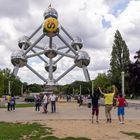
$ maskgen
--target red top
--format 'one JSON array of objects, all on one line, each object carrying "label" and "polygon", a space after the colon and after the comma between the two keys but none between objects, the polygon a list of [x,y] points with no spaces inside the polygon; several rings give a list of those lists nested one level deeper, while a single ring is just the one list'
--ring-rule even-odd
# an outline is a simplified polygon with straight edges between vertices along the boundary
[{"label": "red top", "polygon": [[116,99],[118,100],[118,107],[124,107],[125,105],[125,98],[123,97],[121,98]]}]

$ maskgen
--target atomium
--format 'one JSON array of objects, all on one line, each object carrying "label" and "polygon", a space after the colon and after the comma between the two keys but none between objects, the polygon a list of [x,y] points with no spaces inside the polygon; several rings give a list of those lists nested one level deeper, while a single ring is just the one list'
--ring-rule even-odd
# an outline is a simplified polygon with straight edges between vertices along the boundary
[{"label": "atomium", "polygon": [[[57,68],[57,65],[56,64],[52,64],[52,68],[53,72],[55,72]],[[48,73],[49,71],[50,65],[47,63],[45,65],[45,69]]]},{"label": "atomium", "polygon": [[17,51],[16,51],[12,53],[11,58],[11,63],[15,66],[21,67],[26,66],[27,62],[27,60],[23,55],[24,52],[21,50]]},{"label": "atomium", "polygon": [[78,54],[78,55],[75,60],[74,63],[75,61],[76,66],[78,66],[80,68],[88,66],[90,62],[90,58],[87,52],[83,51],[79,51]]},{"label": "atomium", "polygon": [[46,9],[43,15],[44,17],[44,19],[46,19],[50,17],[53,17],[57,19],[58,18],[58,14],[56,10],[54,8],[50,7],[47,8],[49,9]]},{"label": "atomium", "polygon": [[48,46],[44,48],[45,52],[45,54],[44,52],[45,56],[47,56],[49,58],[53,58],[57,56],[57,48],[55,44],[53,43],[52,42],[52,46]]},{"label": "atomium", "polygon": [[[24,37],[19,38],[18,43],[19,48],[21,49],[22,48],[26,50],[28,48],[30,48],[28,47],[32,44],[28,41],[29,39],[30,38],[26,36],[22,36]],[[23,46],[24,46],[24,47],[23,48]]]},{"label": "atomium", "polygon": [[[56,10],[50,6],[49,6],[47,10],[44,13],[44,20],[40,26],[29,36],[25,36],[25,35],[19,39],[18,44],[20,50],[18,51],[13,52],[11,56],[11,62],[14,66],[13,74],[16,76],[18,72],[19,68],[23,67],[25,66],[48,85],[56,85],[58,82],[60,80],[76,67],[81,68],[83,71],[86,81],[89,81],[90,79],[89,73],[87,67],[88,66],[90,62],[90,58],[87,52],[83,51],[82,50],[83,46],[84,48],[83,41],[80,37],[76,36],[77,37],[72,37],[59,22],[58,19],[58,14]],[[29,62],[31,58],[39,59],[44,62],[44,67],[47,73],[48,73],[48,77],[45,78],[45,76],[40,74],[38,71],[31,67]],[[64,57],[71,59],[72,63],[74,64],[68,67],[70,68],[67,69],[61,74],[57,77],[55,77],[55,73],[59,67],[58,67],[57,63],[59,63],[59,61],[63,61],[63,63],[65,63],[63,60]],[[58,40],[62,43],[59,43],[57,46],[54,37],[59,39]],[[41,30],[42,30],[42,34],[41,35],[37,37],[36,34]],[[63,32],[67,37],[67,42],[65,39],[61,34]],[[44,43],[44,39],[48,40]]]},{"label": "atomium", "polygon": [[72,41],[71,45],[75,50],[79,50],[82,49],[83,45],[83,40],[79,37],[74,37]]}]

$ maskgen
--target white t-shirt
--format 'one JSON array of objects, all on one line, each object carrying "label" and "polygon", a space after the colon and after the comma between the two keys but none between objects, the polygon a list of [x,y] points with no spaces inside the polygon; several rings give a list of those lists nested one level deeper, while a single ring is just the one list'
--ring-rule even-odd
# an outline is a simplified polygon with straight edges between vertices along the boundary
[{"label": "white t-shirt", "polygon": [[43,98],[44,102],[42,103],[48,103],[48,98],[45,94]]},{"label": "white t-shirt", "polygon": [[51,101],[55,101],[56,97],[55,95],[50,95],[50,99]]}]

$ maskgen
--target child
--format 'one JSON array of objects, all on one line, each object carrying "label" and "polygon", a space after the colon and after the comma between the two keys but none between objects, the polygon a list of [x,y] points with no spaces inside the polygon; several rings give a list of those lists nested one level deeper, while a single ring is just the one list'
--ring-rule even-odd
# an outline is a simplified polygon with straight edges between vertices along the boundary
[{"label": "child", "polygon": [[123,98],[122,94],[119,94],[119,98],[118,96],[117,100],[118,114],[119,123],[122,124],[124,124],[124,119],[125,111],[124,107],[128,104],[124,97]]}]

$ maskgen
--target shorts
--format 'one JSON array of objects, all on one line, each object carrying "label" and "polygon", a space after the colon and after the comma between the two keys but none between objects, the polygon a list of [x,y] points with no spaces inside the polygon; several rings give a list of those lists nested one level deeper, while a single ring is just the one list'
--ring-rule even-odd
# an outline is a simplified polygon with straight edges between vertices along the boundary
[{"label": "shorts", "polygon": [[105,112],[108,113],[112,110],[112,105],[105,105]]},{"label": "shorts", "polygon": [[124,107],[118,107],[118,116],[122,115],[123,117],[124,115]]},{"label": "shorts", "polygon": [[96,114],[97,117],[99,114],[99,107],[92,107],[92,115]]}]

